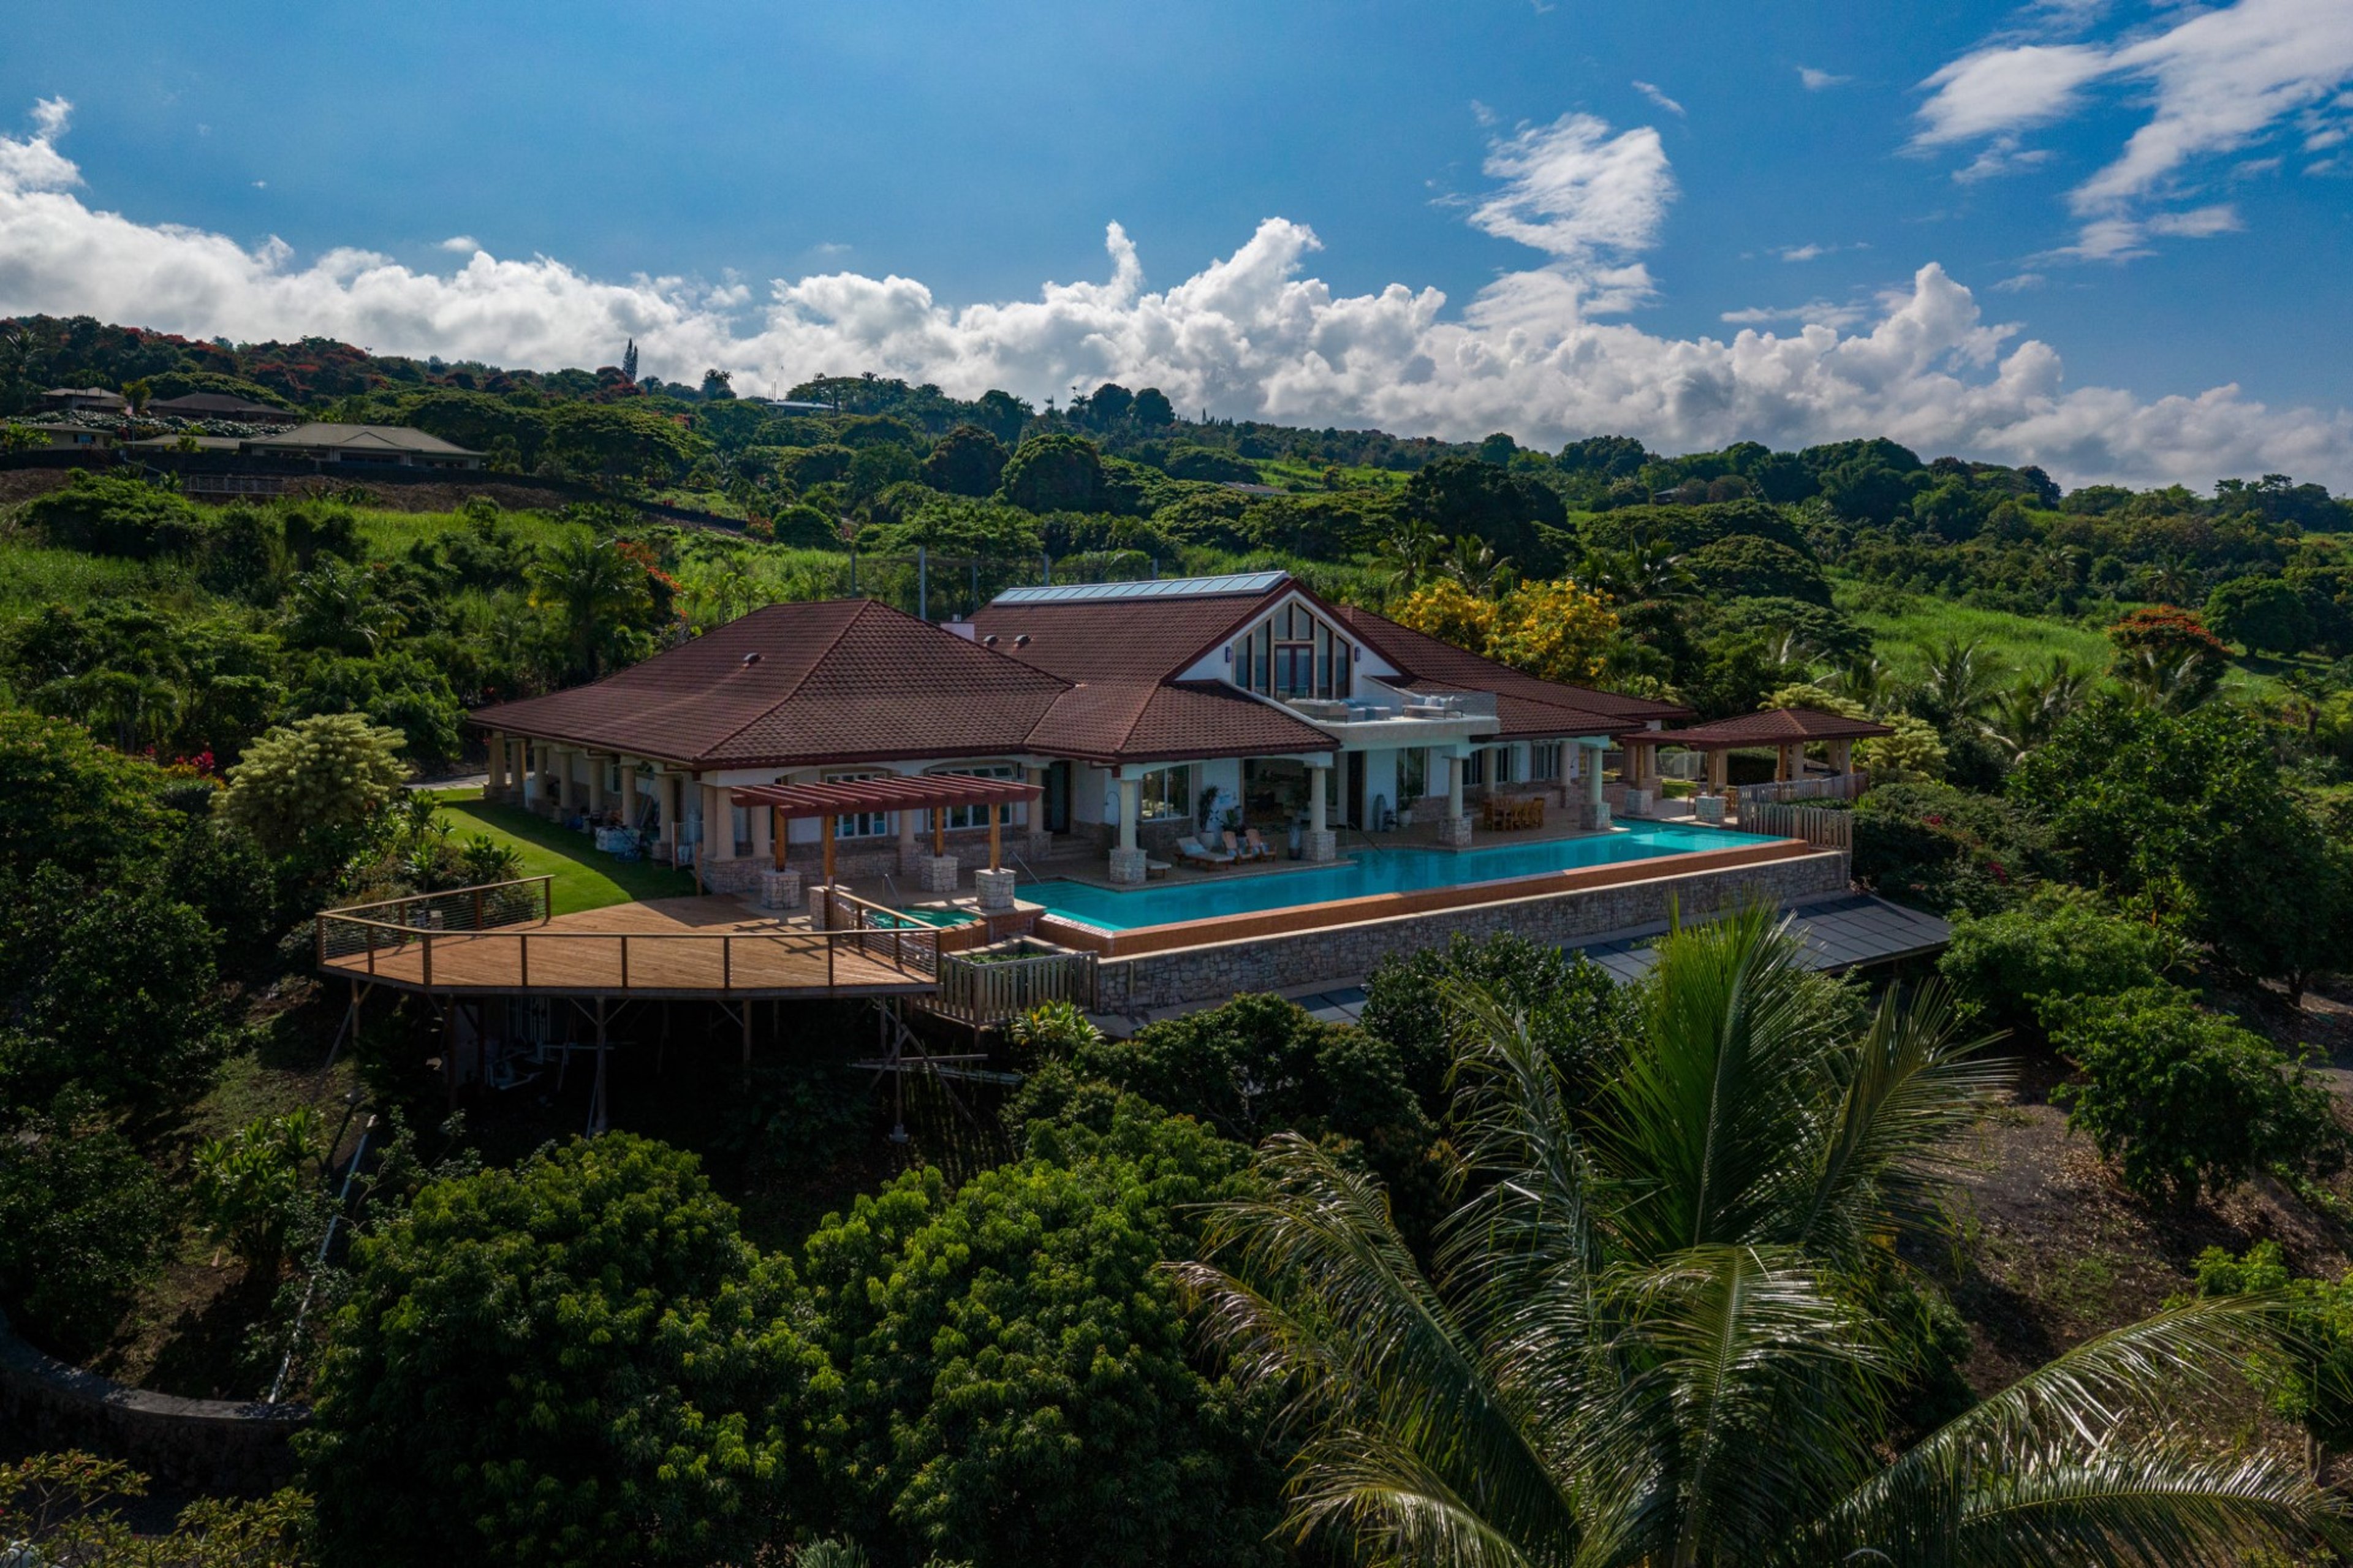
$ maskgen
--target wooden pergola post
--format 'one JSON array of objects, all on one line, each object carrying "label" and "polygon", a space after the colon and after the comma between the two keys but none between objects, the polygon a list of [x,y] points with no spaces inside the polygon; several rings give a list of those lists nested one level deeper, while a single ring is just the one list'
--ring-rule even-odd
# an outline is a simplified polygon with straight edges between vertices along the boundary
[{"label": "wooden pergola post", "polygon": [[933,831],[934,858],[944,857],[944,810],[935,805],[928,809]]},{"label": "wooden pergola post", "polygon": [[786,855],[787,824],[780,807],[771,805],[770,811],[773,868],[778,871],[785,870]]},{"label": "wooden pergola post", "polygon": [[988,831],[989,869],[995,871],[1000,869],[1001,853],[1001,831],[999,808],[994,805],[985,807],[988,813],[989,827]]},{"label": "wooden pergola post", "polygon": [[835,881],[836,843],[839,817],[829,816],[821,819],[823,837],[823,865],[824,881],[828,887]]}]

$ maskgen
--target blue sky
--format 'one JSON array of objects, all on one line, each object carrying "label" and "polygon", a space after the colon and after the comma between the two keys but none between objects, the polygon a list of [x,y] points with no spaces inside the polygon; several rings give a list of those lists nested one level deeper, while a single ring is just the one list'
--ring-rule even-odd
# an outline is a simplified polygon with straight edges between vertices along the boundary
[{"label": "blue sky", "polygon": [[[598,333],[642,325],[654,368],[687,374],[716,356],[754,384],[869,367],[1042,395],[1103,376],[1161,380],[1225,412],[1461,434],[1493,421],[1543,440],[1611,420],[1667,446],[1738,433],[1786,442],[1876,421],[1918,440],[2143,477],[2303,458],[2299,471],[2353,483],[2342,345],[2353,322],[2353,6],[2343,0],[2238,0],[2232,6],[1630,4],[849,5],[105,6],[51,5],[34,0],[1,64],[0,310],[63,309],[237,338],[315,329],[392,349],[526,362],[615,359]],[[1046,284],[1113,279],[1104,229],[1118,222],[1142,273],[1121,295],[1006,319]],[[1874,338],[1879,363],[1795,364],[1786,344],[1805,324]],[[1257,234],[1270,257],[1247,288],[1214,274]],[[1784,345],[1764,374],[1726,347],[1745,325]],[[1935,352],[1877,331],[1908,300]],[[858,283],[780,302],[774,284],[836,273]],[[1797,407],[1772,401],[1799,373],[1837,381]],[[1378,302],[1388,285],[1444,293],[1443,309]],[[1334,307],[1277,288],[1276,275],[1321,281]],[[445,288],[479,249],[506,270]],[[2005,362],[2032,340],[2064,368]],[[1335,331],[1357,343],[1353,369],[1320,345]],[[893,275],[923,285],[918,301],[881,287]]]}]

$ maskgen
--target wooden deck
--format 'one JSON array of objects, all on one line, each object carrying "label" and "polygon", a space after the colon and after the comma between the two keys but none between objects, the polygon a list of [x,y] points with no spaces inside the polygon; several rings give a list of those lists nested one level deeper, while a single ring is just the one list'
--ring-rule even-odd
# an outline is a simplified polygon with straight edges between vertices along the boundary
[{"label": "wooden deck", "polygon": [[621,995],[678,999],[741,998],[785,999],[927,994],[937,990],[934,942],[932,931],[822,931],[754,914],[734,899],[694,897],[622,904],[575,914],[484,925],[481,929],[434,929],[415,906],[322,914],[319,964],[322,972],[401,989],[436,993]]}]

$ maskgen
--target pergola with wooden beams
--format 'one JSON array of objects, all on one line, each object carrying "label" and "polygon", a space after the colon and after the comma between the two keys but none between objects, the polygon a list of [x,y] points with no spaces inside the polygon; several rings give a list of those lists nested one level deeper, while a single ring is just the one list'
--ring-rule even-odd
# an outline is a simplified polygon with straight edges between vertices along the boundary
[{"label": "pergola with wooden beams", "polygon": [[913,812],[929,812],[934,857],[944,857],[945,811],[958,806],[987,806],[989,871],[1001,869],[1001,806],[1036,801],[1043,795],[1041,784],[965,774],[942,773],[920,775],[892,775],[808,784],[733,786],[730,803],[749,808],[766,807],[771,813],[774,863],[779,871],[786,866],[786,821],[819,817],[828,825],[821,835],[824,881],[835,881],[836,825],[840,817],[877,813],[900,813],[902,840],[913,841]]},{"label": "pergola with wooden beams", "polygon": [[1888,725],[1820,710],[1784,708],[1747,714],[1674,731],[1646,731],[1620,737],[1625,754],[1624,782],[1631,787],[1651,787],[1657,775],[1656,751],[1665,745],[1700,752],[1704,754],[1708,784],[1720,790],[1726,784],[1728,752],[1770,746],[1777,752],[1777,781],[1799,775],[1806,745],[1823,742],[1833,773],[1851,773],[1852,746],[1856,741],[1893,734]]}]

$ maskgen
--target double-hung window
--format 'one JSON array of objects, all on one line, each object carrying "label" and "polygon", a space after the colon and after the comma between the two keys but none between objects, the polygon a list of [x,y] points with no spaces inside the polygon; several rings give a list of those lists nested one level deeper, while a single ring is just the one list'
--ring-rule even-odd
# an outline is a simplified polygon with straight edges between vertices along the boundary
[{"label": "double-hung window", "polygon": [[1535,742],[1531,748],[1530,777],[1532,781],[1555,781],[1563,777],[1564,742],[1557,741]]}]

